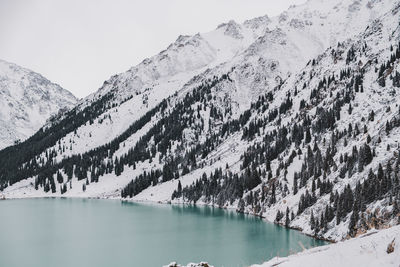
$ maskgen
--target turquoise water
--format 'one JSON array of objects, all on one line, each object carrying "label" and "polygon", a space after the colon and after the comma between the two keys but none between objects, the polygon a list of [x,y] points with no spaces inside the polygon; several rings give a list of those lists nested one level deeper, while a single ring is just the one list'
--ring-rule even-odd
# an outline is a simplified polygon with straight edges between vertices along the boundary
[{"label": "turquoise water", "polygon": [[108,200],[68,199],[28,199],[0,201],[0,267],[24,266],[41,267],[62,267],[66,266],[81,267],[163,266],[173,261],[184,263],[206,261],[216,266],[247,266],[251,264],[260,263],[277,255],[287,255],[289,251],[301,251],[299,241],[306,247],[318,246],[325,243],[301,234],[297,231],[284,229],[273,224],[267,223],[258,218],[220,209],[207,207],[139,204]]}]

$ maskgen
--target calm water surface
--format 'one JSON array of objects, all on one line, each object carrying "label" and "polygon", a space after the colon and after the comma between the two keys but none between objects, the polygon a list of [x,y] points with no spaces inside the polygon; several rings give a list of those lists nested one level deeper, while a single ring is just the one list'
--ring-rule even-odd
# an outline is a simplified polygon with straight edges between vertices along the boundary
[{"label": "calm water surface", "polygon": [[288,230],[263,221],[257,217],[247,216],[230,211],[207,207],[138,204],[107,200],[67,199],[28,199],[0,201],[0,267],[26,266],[39,267],[71,266],[76,267],[128,267],[151,267],[162,266],[173,261],[183,263],[207,261],[217,267],[224,266],[234,267],[260,263],[277,255],[286,255],[291,251],[301,251],[299,241],[306,247],[323,245],[324,242],[313,239],[292,230]]}]

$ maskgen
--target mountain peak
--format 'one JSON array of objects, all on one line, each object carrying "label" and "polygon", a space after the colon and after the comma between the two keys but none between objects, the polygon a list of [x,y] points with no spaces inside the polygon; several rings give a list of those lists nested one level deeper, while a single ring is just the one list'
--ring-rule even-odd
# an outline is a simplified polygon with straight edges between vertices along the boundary
[{"label": "mountain peak", "polygon": [[227,23],[223,23],[218,26],[217,29],[223,29],[225,35],[229,36],[235,39],[243,39],[244,37],[242,33],[241,25],[236,22],[237,21],[231,20]]},{"label": "mountain peak", "polygon": [[183,43],[188,40],[191,36],[189,35],[179,35],[175,42],[175,43],[179,43],[179,44]]},{"label": "mountain peak", "polygon": [[62,88],[57,84],[53,83],[38,73],[10,62],[0,60],[0,108],[0,126],[3,130],[0,134],[0,148],[13,144],[14,141],[26,139],[36,131],[53,115],[57,114],[60,110],[73,107],[77,100],[70,92]]},{"label": "mountain peak", "polygon": [[268,15],[264,15],[264,16],[257,17],[252,19],[247,20],[242,24],[246,27],[254,30],[258,29],[262,27],[265,28],[271,21],[271,20]]}]

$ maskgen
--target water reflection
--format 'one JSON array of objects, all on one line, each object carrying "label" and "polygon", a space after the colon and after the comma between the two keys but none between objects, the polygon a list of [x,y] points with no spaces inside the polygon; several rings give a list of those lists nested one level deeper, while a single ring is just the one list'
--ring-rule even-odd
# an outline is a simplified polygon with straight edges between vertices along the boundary
[{"label": "water reflection", "polygon": [[[31,200],[0,201],[1,218],[0,223],[0,266],[26,266],[39,267],[57,266],[61,267],[74,266],[96,267],[109,266],[159,266],[175,261],[185,264],[191,262],[208,261],[217,267],[224,266],[246,266],[267,260],[277,255],[286,255],[292,250],[300,250],[299,241],[307,247],[324,244],[303,235],[296,231],[286,229],[263,221],[257,217],[239,214],[232,210],[225,210],[208,206],[145,204],[140,203],[87,199],[29,199]],[[20,257],[19,251],[24,251],[24,257]]]}]

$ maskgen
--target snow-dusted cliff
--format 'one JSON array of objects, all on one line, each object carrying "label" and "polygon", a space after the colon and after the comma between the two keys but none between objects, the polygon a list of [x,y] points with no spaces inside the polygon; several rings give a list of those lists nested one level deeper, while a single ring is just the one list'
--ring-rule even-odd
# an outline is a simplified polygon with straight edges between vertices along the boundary
[{"label": "snow-dusted cliff", "polygon": [[45,124],[46,120],[55,115],[61,110],[70,109],[76,104],[77,100],[72,94],[58,85],[51,82],[39,74],[15,64],[0,60],[0,149],[13,144],[24,140],[29,137]]}]

